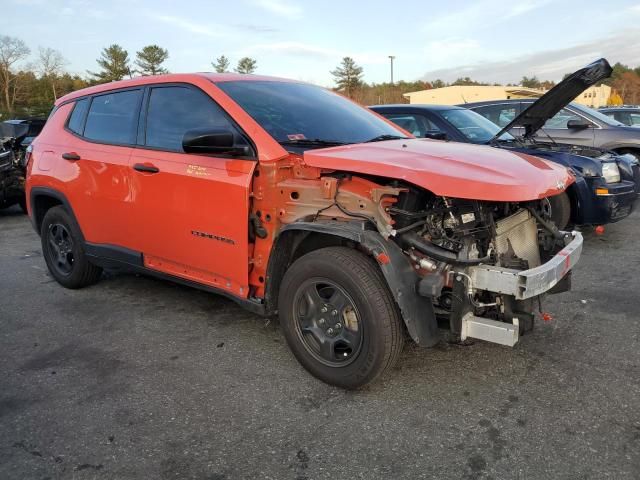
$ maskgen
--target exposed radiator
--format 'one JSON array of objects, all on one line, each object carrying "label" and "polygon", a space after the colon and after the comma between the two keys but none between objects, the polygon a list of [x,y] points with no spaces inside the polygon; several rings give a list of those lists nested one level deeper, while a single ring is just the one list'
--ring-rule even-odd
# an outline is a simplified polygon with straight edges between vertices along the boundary
[{"label": "exposed radiator", "polygon": [[527,260],[530,268],[541,265],[536,220],[528,210],[521,209],[512,216],[502,219],[496,222],[496,239],[495,243],[498,254],[508,253],[510,245],[517,257]]}]

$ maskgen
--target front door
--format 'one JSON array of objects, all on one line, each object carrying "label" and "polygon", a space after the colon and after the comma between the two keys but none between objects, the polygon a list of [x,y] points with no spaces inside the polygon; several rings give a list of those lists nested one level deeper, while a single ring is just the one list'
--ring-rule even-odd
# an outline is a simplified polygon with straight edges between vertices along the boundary
[{"label": "front door", "polygon": [[135,149],[130,161],[136,227],[131,233],[130,245],[143,253],[145,266],[168,274],[226,290],[238,296],[246,297],[248,293],[248,236],[249,190],[255,164],[254,160],[184,153],[181,142],[185,132],[195,129],[230,129],[242,143],[244,136],[221,108],[204,92],[188,84],[151,87],[145,96],[146,118],[142,121],[140,147]]}]

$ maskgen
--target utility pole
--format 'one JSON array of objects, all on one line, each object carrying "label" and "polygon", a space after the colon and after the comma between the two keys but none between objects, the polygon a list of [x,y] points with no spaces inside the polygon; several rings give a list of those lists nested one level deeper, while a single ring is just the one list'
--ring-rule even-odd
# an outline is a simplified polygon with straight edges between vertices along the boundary
[{"label": "utility pole", "polygon": [[394,83],[393,74],[393,63],[395,58],[397,57],[390,55],[388,57],[390,60],[390,77],[391,85],[392,87]]}]

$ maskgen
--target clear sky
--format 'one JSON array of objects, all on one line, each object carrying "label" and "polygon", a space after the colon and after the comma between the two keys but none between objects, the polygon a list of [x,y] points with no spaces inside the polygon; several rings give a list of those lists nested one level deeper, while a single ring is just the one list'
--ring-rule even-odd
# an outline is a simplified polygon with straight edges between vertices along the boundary
[{"label": "clear sky", "polygon": [[181,0],[0,0],[0,11],[3,19],[0,34],[21,37],[36,53],[38,46],[56,48],[68,61],[67,70],[82,74],[97,67],[95,61],[103,47],[115,42],[122,45],[132,56],[145,45],[155,43],[169,50],[170,57],[166,65],[172,72],[212,71],[211,62],[222,53],[231,58],[234,64],[241,56],[252,56],[258,60],[258,73],[294,78],[329,86],[333,85],[330,73],[343,56],[352,56],[364,69],[366,82],[380,82],[389,80],[389,55],[395,55],[395,80],[440,79],[451,81],[461,76],[492,82],[518,82],[523,75],[555,80],[601,56],[607,57],[612,64],[618,61],[636,66],[640,65],[640,0],[510,0],[438,0],[370,1],[296,0]]}]

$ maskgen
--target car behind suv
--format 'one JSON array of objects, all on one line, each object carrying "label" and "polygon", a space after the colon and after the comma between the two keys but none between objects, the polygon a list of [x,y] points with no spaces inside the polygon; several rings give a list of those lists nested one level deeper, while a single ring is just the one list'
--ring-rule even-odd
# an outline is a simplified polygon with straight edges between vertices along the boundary
[{"label": "car behind suv", "polygon": [[571,269],[581,255],[582,235],[560,231],[549,221],[545,198],[562,193],[573,180],[566,168],[523,154],[479,146],[424,141],[413,138],[375,114],[330,91],[303,83],[249,75],[178,74],[142,78],[96,86],[60,98],[41,135],[35,140],[28,166],[28,195],[30,218],[41,237],[44,258],[52,276],[66,288],[79,288],[98,281],[104,267],[121,267],[227,295],[256,314],[279,315],[283,332],[295,356],[313,374],[327,382],[351,389],[370,382],[396,362],[404,341],[404,329],[418,345],[431,346],[439,341],[438,323],[445,322],[451,339],[477,338],[511,346],[530,328],[542,294],[568,290]]},{"label": "car behind suv", "polygon": [[[545,122],[535,136],[536,141],[542,142],[579,145],[613,151],[620,154],[630,154],[640,161],[640,129],[626,125],[603,113],[572,101]],[[459,105],[472,110],[484,116],[499,126],[504,127],[533,104],[536,100],[522,99],[487,101]],[[524,134],[524,128],[513,126],[510,131],[516,135]]]},{"label": "car behind suv", "polygon": [[598,109],[598,111],[612,118],[616,121],[628,126],[635,127],[640,127],[640,107],[625,106],[621,107],[607,107]]}]

